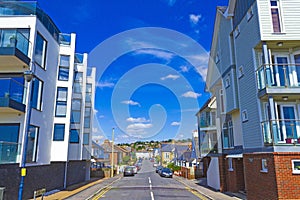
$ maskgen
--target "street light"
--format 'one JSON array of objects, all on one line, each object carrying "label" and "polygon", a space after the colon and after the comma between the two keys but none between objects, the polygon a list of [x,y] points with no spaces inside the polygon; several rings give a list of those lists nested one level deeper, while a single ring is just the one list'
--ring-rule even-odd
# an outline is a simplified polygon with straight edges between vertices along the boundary
[{"label": "street light", "polygon": [[112,149],[111,164],[111,177],[113,177],[114,173],[114,167],[113,169],[114,161],[114,128],[112,128]]},{"label": "street light", "polygon": [[26,158],[28,139],[28,135],[30,127],[31,109],[31,88],[32,84],[31,82],[33,78],[34,75],[32,71],[30,70],[26,70],[23,75],[24,75],[24,79],[29,83],[28,87],[29,99],[27,107],[27,115],[26,122],[25,131],[23,139],[22,152],[22,157],[20,165],[21,169],[21,174],[20,183],[19,187],[18,200],[22,200],[24,184],[24,179],[26,175],[26,167],[25,169],[26,162]]}]

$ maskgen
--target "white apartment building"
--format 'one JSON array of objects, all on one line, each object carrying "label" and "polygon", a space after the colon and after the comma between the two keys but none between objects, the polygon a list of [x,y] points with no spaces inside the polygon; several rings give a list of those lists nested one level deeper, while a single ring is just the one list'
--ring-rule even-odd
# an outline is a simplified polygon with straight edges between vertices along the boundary
[{"label": "white apartment building", "polygon": [[207,89],[217,100],[217,116],[220,120],[219,129],[223,131],[220,140],[222,144],[222,155],[218,160],[220,168],[220,190],[236,192],[243,190],[247,193],[247,199],[300,199],[299,192],[290,191],[298,191],[300,168],[300,148],[298,139],[300,135],[300,109],[299,100],[300,92],[299,88],[300,72],[299,67],[300,59],[300,1],[290,0],[229,0],[227,7],[217,7],[213,39],[210,54],[211,58],[209,65],[206,83]]},{"label": "white apartment building", "polygon": [[[2,1],[0,5],[0,128],[0,187],[5,187],[5,199],[16,199],[18,195],[22,159],[26,157],[26,173],[23,192],[23,199],[32,198],[34,190],[44,188],[48,191],[61,188],[89,179],[92,120],[94,105],[95,81],[95,69],[87,69],[87,54],[80,55],[75,53],[76,34],[62,34],[49,16],[40,9],[36,2],[20,1]],[[33,79],[27,83],[23,76],[25,71],[32,71]]]}]

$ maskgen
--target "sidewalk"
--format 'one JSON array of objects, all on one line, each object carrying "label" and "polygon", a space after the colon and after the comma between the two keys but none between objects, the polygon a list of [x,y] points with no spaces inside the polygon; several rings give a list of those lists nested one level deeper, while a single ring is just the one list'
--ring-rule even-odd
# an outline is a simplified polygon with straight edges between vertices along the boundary
[{"label": "sidewalk", "polygon": [[[120,175],[117,175],[112,178],[93,179],[89,181],[69,186],[66,190],[49,192],[45,195],[43,199],[45,200],[55,200],[72,199],[76,199],[80,200],[89,198],[91,194],[95,193],[110,184],[114,181],[120,178]],[[40,200],[43,198],[40,197],[35,199]]]},{"label": "sidewalk", "polygon": [[246,196],[242,194],[227,194],[217,191],[212,190],[205,186],[201,185],[200,184],[200,180],[194,179],[190,180],[182,177],[177,176],[173,176],[173,178],[182,183],[188,187],[199,192],[201,194],[209,199],[214,200],[246,200]]}]

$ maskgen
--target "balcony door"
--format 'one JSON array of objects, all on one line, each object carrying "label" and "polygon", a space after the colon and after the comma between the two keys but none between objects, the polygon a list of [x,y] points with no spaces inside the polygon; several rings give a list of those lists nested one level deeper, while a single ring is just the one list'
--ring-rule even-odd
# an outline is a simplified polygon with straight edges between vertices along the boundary
[{"label": "balcony door", "polygon": [[289,68],[288,66],[289,60],[287,55],[275,55],[274,63],[274,65],[275,63],[273,71],[275,80],[274,86],[282,87],[284,86],[288,86],[290,85],[290,81],[289,74],[292,72],[289,72]]},{"label": "balcony door", "polygon": [[279,119],[280,128],[282,139],[291,138],[297,138],[300,132],[300,128],[299,126],[297,113],[295,105],[279,105],[279,113],[280,121]]},{"label": "balcony door", "polygon": [[297,80],[296,79],[297,86],[300,86],[300,54],[294,56],[295,62],[295,69]]}]

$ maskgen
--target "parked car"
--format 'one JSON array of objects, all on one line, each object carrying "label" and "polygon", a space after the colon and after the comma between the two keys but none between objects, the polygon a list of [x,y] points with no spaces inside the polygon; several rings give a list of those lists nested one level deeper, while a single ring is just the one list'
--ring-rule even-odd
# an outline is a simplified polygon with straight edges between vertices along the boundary
[{"label": "parked car", "polygon": [[134,171],[132,167],[125,167],[124,172],[124,176],[134,176]]},{"label": "parked car", "polygon": [[160,166],[160,165],[156,167],[156,173],[158,173],[163,167],[164,166]]},{"label": "parked car", "polygon": [[153,167],[157,167],[158,165],[159,164],[155,162],[154,164],[153,162]]},{"label": "parked car", "polygon": [[168,168],[163,168],[160,173],[160,176],[163,177],[168,177],[172,178],[173,174],[172,170]]},{"label": "parked car", "polygon": [[138,169],[136,166],[130,166],[133,170],[135,175],[136,173],[137,175]]}]

